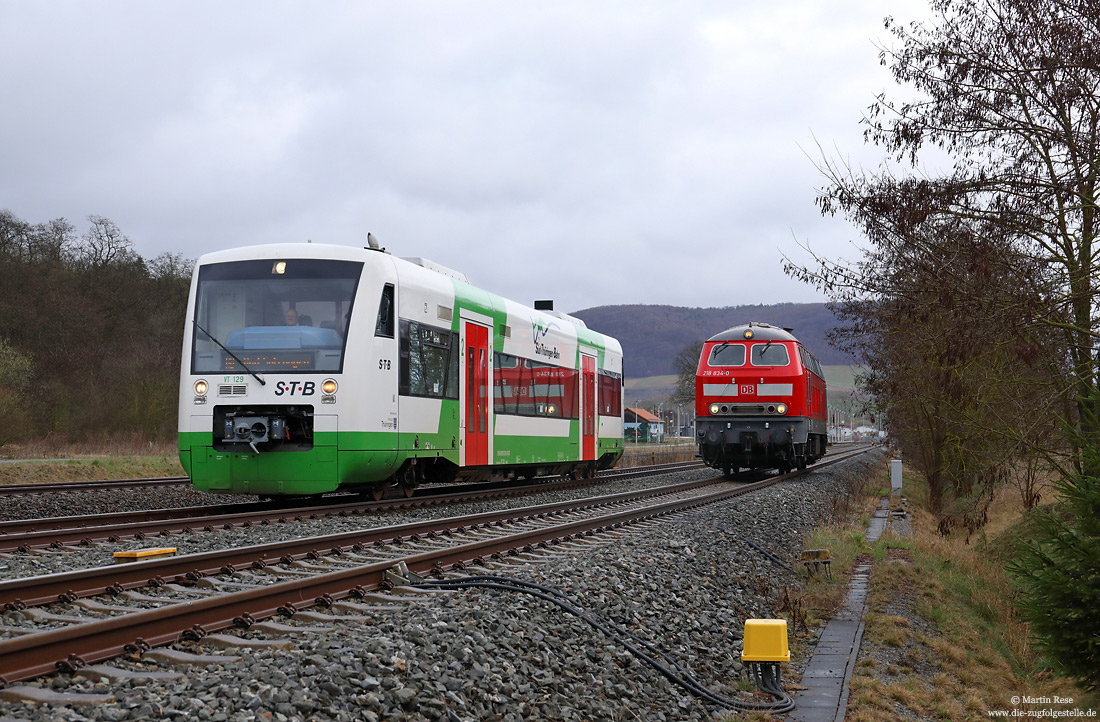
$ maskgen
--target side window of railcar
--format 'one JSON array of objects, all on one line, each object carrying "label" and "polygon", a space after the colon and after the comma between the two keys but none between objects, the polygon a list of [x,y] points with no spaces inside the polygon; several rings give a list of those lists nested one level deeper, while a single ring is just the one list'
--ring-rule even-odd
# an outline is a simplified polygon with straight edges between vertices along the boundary
[{"label": "side window of railcar", "polygon": [[824,375],[823,370],[817,358],[804,347],[799,344],[798,348],[803,367],[809,370],[820,378],[824,379]]},{"label": "side window of railcar", "polygon": [[783,367],[790,364],[790,359],[788,353],[787,347],[781,344],[768,341],[770,342],[759,343],[753,344],[751,348],[751,365],[759,367]]},{"label": "side window of railcar", "polygon": [[576,370],[553,366],[501,353],[494,353],[494,413],[501,414],[577,419],[577,375]]},{"label": "side window of railcar", "polygon": [[599,395],[598,393],[599,414],[606,416],[621,416],[622,376],[618,373],[600,370],[598,375]]},{"label": "side window of railcar", "polygon": [[458,360],[456,336],[450,331],[400,319],[399,326],[399,391],[400,395],[457,399],[458,376],[457,369]]},{"label": "side window of railcar", "polygon": [[394,334],[394,288],[393,284],[386,284],[383,288],[379,304],[378,313],[376,323],[376,336],[393,338]]},{"label": "side window of railcar", "polygon": [[724,367],[743,366],[745,363],[745,348],[744,344],[724,342],[716,345],[712,348],[708,364],[713,367]]}]

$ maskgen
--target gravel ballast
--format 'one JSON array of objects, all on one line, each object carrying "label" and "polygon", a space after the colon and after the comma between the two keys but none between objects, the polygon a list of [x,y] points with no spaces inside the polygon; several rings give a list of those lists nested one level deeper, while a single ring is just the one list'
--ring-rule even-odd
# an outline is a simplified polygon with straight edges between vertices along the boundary
[{"label": "gravel ballast", "polygon": [[[198,530],[188,533],[149,537],[142,540],[126,539],[116,542],[102,542],[91,548],[71,547],[63,552],[50,551],[14,554],[7,558],[0,557],[0,578],[9,579],[88,568],[111,563],[114,551],[161,547],[175,547],[181,555],[264,544],[305,537],[321,536],[447,517],[561,502],[661,486],[669,484],[714,478],[714,470],[700,469],[558,491],[536,493],[491,501],[345,516],[333,515],[320,518],[228,529]],[[87,513],[101,513],[113,510],[117,504],[138,505],[141,499],[133,498],[136,490],[93,491],[82,495],[81,506],[88,509]],[[224,503],[225,496],[213,496],[211,503]],[[287,517],[292,518],[296,513],[288,509]],[[308,508],[301,513],[303,517],[309,514]]]},{"label": "gravel ballast", "polygon": [[[137,719],[262,720],[714,720],[730,713],[691,696],[580,620],[535,597],[493,590],[423,594],[390,610],[375,612],[371,623],[341,622],[328,633],[295,635],[295,648],[283,651],[230,648],[215,653],[241,655],[242,661],[206,668],[189,668],[185,680],[168,683],[95,681],[63,675],[30,683],[61,691],[114,693],[118,701],[91,707],[55,707],[0,703],[0,714],[27,720],[133,720]],[[879,456],[868,454],[738,499],[683,513],[664,523],[624,532],[615,539],[558,554],[541,563],[492,568],[492,573],[561,588],[583,608],[607,617],[675,658],[715,693],[737,697],[742,626],[745,618],[773,617],[777,590],[797,583],[797,575],[773,563],[745,541],[762,546],[791,565],[797,558],[802,538],[830,515],[832,498],[849,474],[863,473]],[[145,662],[117,660],[112,664],[136,669],[153,667]],[[178,647],[210,653],[212,648],[198,645]],[[371,517],[356,517],[359,526]],[[295,619],[291,624],[317,625]]]}]

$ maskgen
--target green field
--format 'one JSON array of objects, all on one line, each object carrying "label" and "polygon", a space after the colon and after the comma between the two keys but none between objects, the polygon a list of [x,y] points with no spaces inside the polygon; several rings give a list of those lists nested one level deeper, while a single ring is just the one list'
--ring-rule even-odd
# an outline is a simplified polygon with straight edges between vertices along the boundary
[{"label": "green field", "polygon": [[855,377],[863,368],[859,366],[849,365],[823,365],[827,386],[830,391],[843,391],[850,392],[855,389]]}]

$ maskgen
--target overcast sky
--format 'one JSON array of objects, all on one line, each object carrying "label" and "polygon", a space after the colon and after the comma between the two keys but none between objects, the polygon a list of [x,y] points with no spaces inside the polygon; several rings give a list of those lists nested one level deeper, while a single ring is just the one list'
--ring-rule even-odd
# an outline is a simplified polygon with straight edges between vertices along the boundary
[{"label": "overcast sky", "polygon": [[0,0],[0,207],[31,223],[64,216],[84,232],[90,213],[112,218],[146,258],[171,250],[193,259],[208,251],[267,242],[306,241],[362,246],[369,230],[395,255],[422,256],[465,272],[474,284],[524,303],[552,297],[565,312],[611,303],[660,303],[698,307],[824,300],[816,291],[783,275],[782,254],[805,259],[798,242],[831,256],[854,257],[855,232],[840,219],[822,219],[812,203],[822,179],[815,166],[819,142],[830,155],[873,167],[881,154],[862,142],[861,115],[878,92],[897,93],[875,45],[892,43],[881,22],[887,13],[905,21],[926,18],[927,6],[918,0],[775,0],[764,2],[638,0],[633,2],[488,0],[484,2],[141,2]]}]

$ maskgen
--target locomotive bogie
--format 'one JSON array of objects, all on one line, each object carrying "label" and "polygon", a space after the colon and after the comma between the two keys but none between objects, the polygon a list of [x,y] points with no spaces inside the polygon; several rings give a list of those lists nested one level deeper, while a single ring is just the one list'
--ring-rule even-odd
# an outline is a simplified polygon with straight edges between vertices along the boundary
[{"label": "locomotive bogie", "polygon": [[[527,308],[470,285],[464,276],[421,259],[399,259],[381,251],[314,244],[287,244],[233,250],[204,256],[196,269],[188,311],[180,389],[180,459],[198,490],[269,495],[306,495],[338,490],[376,491],[385,486],[523,476],[547,471],[581,471],[614,463],[623,452],[621,402],[615,416],[597,410],[596,375],[616,374],[621,401],[622,354],[618,341],[586,329],[576,320]],[[325,324],[298,329],[282,324],[292,307],[309,320]],[[513,379],[502,369],[516,363],[524,371]],[[205,394],[196,393],[199,381],[206,384]],[[508,405],[509,399],[521,396],[523,403]]]}]

